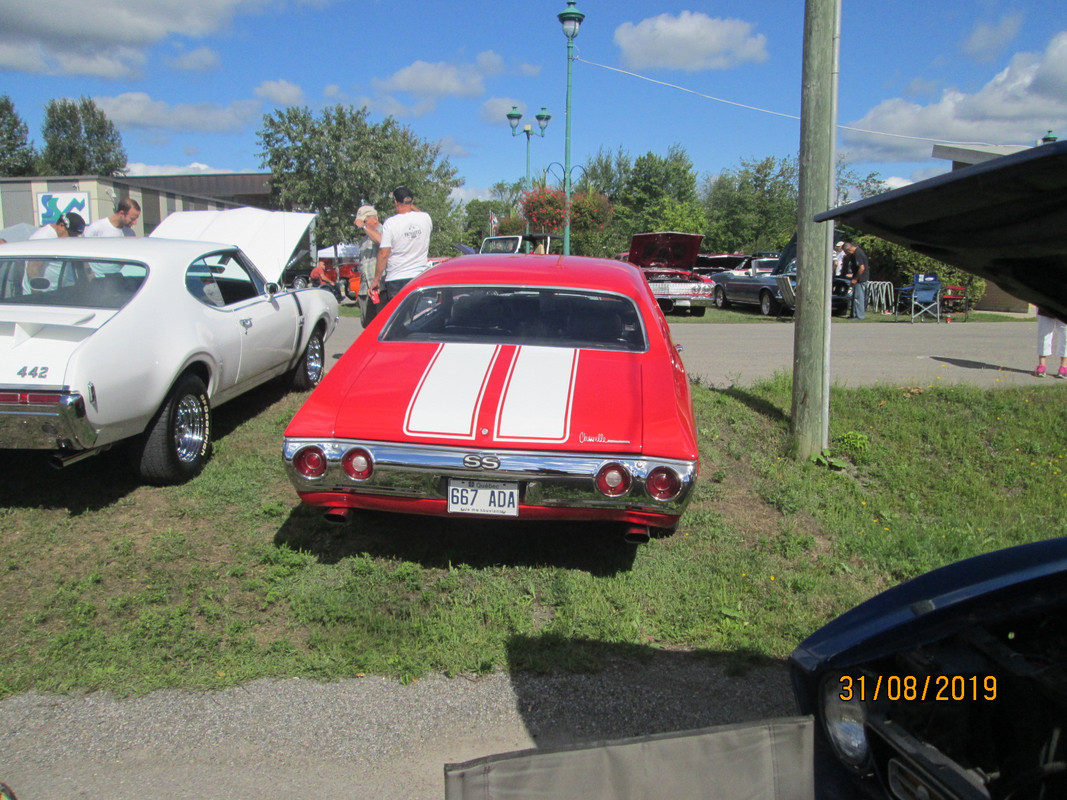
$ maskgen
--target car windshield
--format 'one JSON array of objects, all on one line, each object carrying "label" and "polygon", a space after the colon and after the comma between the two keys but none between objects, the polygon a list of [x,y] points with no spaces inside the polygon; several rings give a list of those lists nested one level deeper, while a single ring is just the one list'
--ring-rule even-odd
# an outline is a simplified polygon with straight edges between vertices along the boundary
[{"label": "car windshield", "polygon": [[382,336],[382,341],[478,342],[548,346],[638,352],[646,350],[646,337],[638,310],[630,298],[597,292],[555,288],[484,286],[434,286],[411,292],[392,315]]},{"label": "car windshield", "polygon": [[0,304],[30,305],[114,309],[120,309],[133,297],[145,279],[148,269],[142,264],[111,261],[90,261],[70,259],[42,259],[0,258]]}]

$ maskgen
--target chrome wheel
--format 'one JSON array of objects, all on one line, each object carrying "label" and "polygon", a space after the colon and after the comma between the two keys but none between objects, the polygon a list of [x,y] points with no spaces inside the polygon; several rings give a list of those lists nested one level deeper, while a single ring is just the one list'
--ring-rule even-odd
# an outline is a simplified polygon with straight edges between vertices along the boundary
[{"label": "chrome wheel", "polygon": [[207,414],[199,396],[193,395],[185,395],[179,401],[175,409],[174,428],[173,432],[175,451],[178,461],[184,464],[193,464],[201,458],[209,429]]}]

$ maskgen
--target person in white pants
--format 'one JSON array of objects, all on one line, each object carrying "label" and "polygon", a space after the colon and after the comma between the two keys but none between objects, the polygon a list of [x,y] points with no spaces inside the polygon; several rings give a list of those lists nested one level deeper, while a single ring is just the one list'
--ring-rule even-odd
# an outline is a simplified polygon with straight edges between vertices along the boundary
[{"label": "person in white pants", "polygon": [[1035,377],[1042,377],[1046,375],[1047,367],[1046,363],[1049,356],[1056,355],[1060,358],[1060,364],[1056,377],[1067,380],[1067,324],[1045,309],[1038,307],[1037,311],[1038,333],[1038,365],[1034,372]]}]

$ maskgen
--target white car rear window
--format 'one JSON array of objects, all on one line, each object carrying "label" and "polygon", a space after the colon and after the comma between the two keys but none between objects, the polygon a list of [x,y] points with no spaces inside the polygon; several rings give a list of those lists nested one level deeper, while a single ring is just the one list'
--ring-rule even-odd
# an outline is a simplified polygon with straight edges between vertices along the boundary
[{"label": "white car rear window", "polygon": [[6,258],[0,260],[0,304],[120,309],[134,296],[148,273],[147,266],[128,262],[92,261],[73,259],[40,259]]}]

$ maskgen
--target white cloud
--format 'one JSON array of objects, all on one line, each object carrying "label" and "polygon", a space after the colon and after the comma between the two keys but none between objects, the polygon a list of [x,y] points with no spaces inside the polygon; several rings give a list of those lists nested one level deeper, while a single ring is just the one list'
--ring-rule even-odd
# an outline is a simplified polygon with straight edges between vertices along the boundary
[{"label": "white cloud", "polygon": [[127,47],[115,47],[108,50],[97,52],[78,46],[59,52],[51,50],[41,43],[30,41],[21,42],[7,41],[5,36],[0,33],[0,68],[25,73],[52,75],[81,75],[106,79],[117,79],[140,75],[145,62],[144,54],[138,49]]},{"label": "white cloud", "polygon": [[632,69],[663,68],[678,69],[690,72],[712,69],[729,69],[744,63],[761,63],[768,58],[765,35],[753,33],[754,25],[743,20],[712,18],[700,12],[681,11],[676,17],[666,13],[637,23],[624,23],[615,30],[614,40],[621,50],[623,61]]},{"label": "white cloud", "polygon": [[[509,124],[506,116],[515,106],[524,116],[528,115],[525,103],[510,97],[494,97],[488,99],[482,104],[479,114],[481,119],[495,125],[505,125]],[[527,121],[532,122],[532,119]]]},{"label": "white cloud", "polygon": [[214,168],[208,165],[196,162],[185,165],[152,165],[136,162],[127,164],[127,177],[170,175],[217,174],[227,174],[244,171],[248,172],[251,170],[239,170]]},{"label": "white cloud", "polygon": [[989,63],[995,60],[1009,45],[1017,36],[1022,26],[1023,19],[1020,13],[1005,16],[998,24],[977,23],[969,35],[961,44],[961,52],[981,63]]},{"label": "white cloud", "polygon": [[[418,117],[433,112],[439,100],[449,97],[475,98],[485,93],[485,78],[500,74],[506,70],[504,59],[493,51],[484,51],[476,56],[474,63],[457,63],[416,61],[384,79],[374,79],[370,82],[378,94],[373,97],[360,98],[360,103],[375,111],[397,117]],[[415,97],[415,102],[407,102],[398,98],[397,94],[406,94]]]},{"label": "white cloud", "polygon": [[299,86],[283,79],[262,82],[254,91],[255,95],[276,105],[284,106],[298,105],[304,101],[304,92]]},{"label": "white cloud", "polygon": [[257,100],[239,100],[223,106],[213,103],[181,104],[172,105],[160,100],[153,100],[148,94],[141,92],[129,92],[113,97],[94,97],[95,102],[120,129],[151,128],[178,131],[191,131],[205,133],[228,133],[242,130],[257,119],[261,106]]},{"label": "white cloud", "polygon": [[194,72],[208,72],[219,69],[221,62],[218,53],[210,47],[202,46],[191,51],[183,53],[172,58],[169,63],[176,69]]},{"label": "white cloud", "polygon": [[89,6],[81,0],[52,0],[46,6],[21,0],[0,0],[0,66],[17,71],[56,75],[84,75],[112,79],[138,76],[144,64],[146,48],[174,34],[190,37],[201,37],[225,29],[237,14],[261,11],[267,0],[147,0],[135,4],[94,3]]},{"label": "white cloud", "polygon": [[469,157],[471,154],[467,146],[452,136],[446,136],[438,141],[443,156],[449,157],[462,158]]},{"label": "white cloud", "polygon": [[845,146],[841,154],[851,161],[916,161],[929,159],[934,140],[965,143],[1030,144],[1048,129],[1067,129],[1067,31],[1054,36],[1043,54],[1017,53],[1006,67],[977,92],[968,94],[953,88],[944,90],[936,102],[923,105],[896,98],[884,101],[849,126],[898,135],[894,137],[846,131],[842,135]]},{"label": "white cloud", "polygon": [[449,197],[451,201],[464,204],[472,200],[489,200],[492,196],[490,188],[461,186],[452,190]]}]

